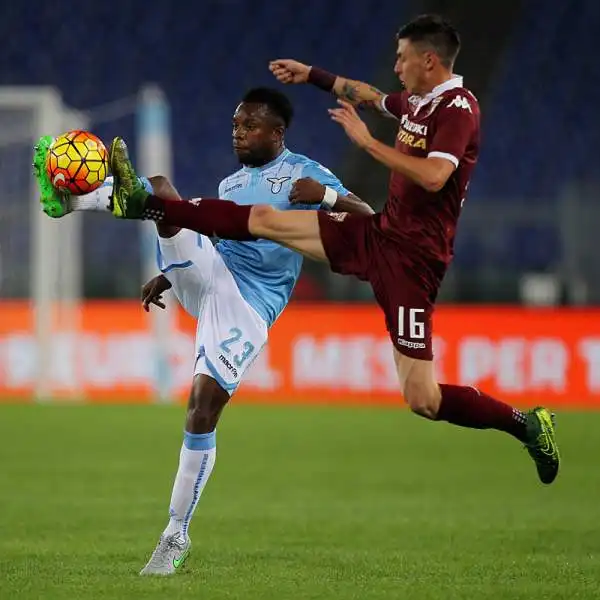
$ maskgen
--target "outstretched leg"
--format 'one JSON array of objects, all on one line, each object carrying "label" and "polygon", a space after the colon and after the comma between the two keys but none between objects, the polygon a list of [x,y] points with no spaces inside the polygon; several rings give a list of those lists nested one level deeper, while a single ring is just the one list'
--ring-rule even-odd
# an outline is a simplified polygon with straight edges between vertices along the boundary
[{"label": "outstretched leg", "polygon": [[160,198],[144,189],[128,157],[127,147],[121,138],[115,138],[110,150],[110,164],[114,180],[112,213],[119,218],[142,219],[152,219],[162,226],[181,227],[212,237],[245,241],[261,238],[272,240],[315,260],[327,261],[320,234],[317,211],[280,211],[268,205],[242,206],[227,200],[206,198],[198,201],[182,202]]}]

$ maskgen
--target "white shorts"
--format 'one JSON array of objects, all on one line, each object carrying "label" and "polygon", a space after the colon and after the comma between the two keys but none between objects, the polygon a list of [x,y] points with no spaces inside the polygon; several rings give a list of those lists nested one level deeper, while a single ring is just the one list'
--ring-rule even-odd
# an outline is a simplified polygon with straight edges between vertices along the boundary
[{"label": "white shorts", "polygon": [[203,374],[211,376],[227,391],[231,394],[235,391],[247,369],[257,356],[267,341],[268,329],[266,323],[243,298],[231,273],[209,238],[183,228],[179,233],[170,238],[159,238],[158,267],[171,283],[173,291],[184,309],[198,320],[195,344],[196,354],[194,375]]}]

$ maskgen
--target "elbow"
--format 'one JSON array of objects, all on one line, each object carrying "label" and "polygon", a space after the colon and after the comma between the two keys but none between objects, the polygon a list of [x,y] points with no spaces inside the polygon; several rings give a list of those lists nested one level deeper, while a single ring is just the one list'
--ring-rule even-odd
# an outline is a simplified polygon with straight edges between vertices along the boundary
[{"label": "elbow", "polygon": [[427,191],[433,193],[438,192],[443,189],[446,183],[447,179],[444,177],[435,177],[435,176],[421,182],[422,187]]}]

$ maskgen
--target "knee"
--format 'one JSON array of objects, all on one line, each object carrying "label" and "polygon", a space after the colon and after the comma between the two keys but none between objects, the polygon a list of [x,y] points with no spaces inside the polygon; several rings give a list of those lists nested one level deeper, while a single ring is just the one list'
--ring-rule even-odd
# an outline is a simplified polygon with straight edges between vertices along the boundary
[{"label": "knee", "polygon": [[428,419],[435,420],[439,409],[441,398],[438,386],[426,385],[422,382],[417,381],[413,382],[409,380],[405,384],[403,392],[404,398],[406,402],[409,406],[412,412]]},{"label": "knee", "polygon": [[196,395],[192,392],[187,412],[186,426],[186,430],[194,434],[209,433],[215,429],[224,404],[219,405],[212,396],[205,394]]},{"label": "knee", "polygon": [[186,430],[192,433],[208,433],[214,430],[220,417],[222,411],[229,399],[229,394],[218,385],[209,385],[195,384],[192,388],[188,405],[186,424]]},{"label": "knee", "polygon": [[258,230],[260,231],[271,230],[275,228],[276,222],[277,209],[270,205],[257,204],[252,207],[249,219],[249,226],[251,230]]}]

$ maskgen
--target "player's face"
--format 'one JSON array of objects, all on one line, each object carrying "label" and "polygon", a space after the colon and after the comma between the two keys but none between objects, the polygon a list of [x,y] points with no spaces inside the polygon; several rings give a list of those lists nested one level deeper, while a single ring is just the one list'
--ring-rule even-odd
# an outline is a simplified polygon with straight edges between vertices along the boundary
[{"label": "player's face", "polygon": [[237,108],[233,117],[233,147],[235,153],[242,164],[250,166],[261,166],[275,159],[280,150],[282,142],[282,133],[281,128],[275,126],[267,108],[263,105],[242,103]]},{"label": "player's face", "polygon": [[428,92],[427,87],[426,78],[431,65],[431,53],[422,50],[406,39],[398,40],[397,57],[394,70],[408,92],[414,94],[422,94]]}]

